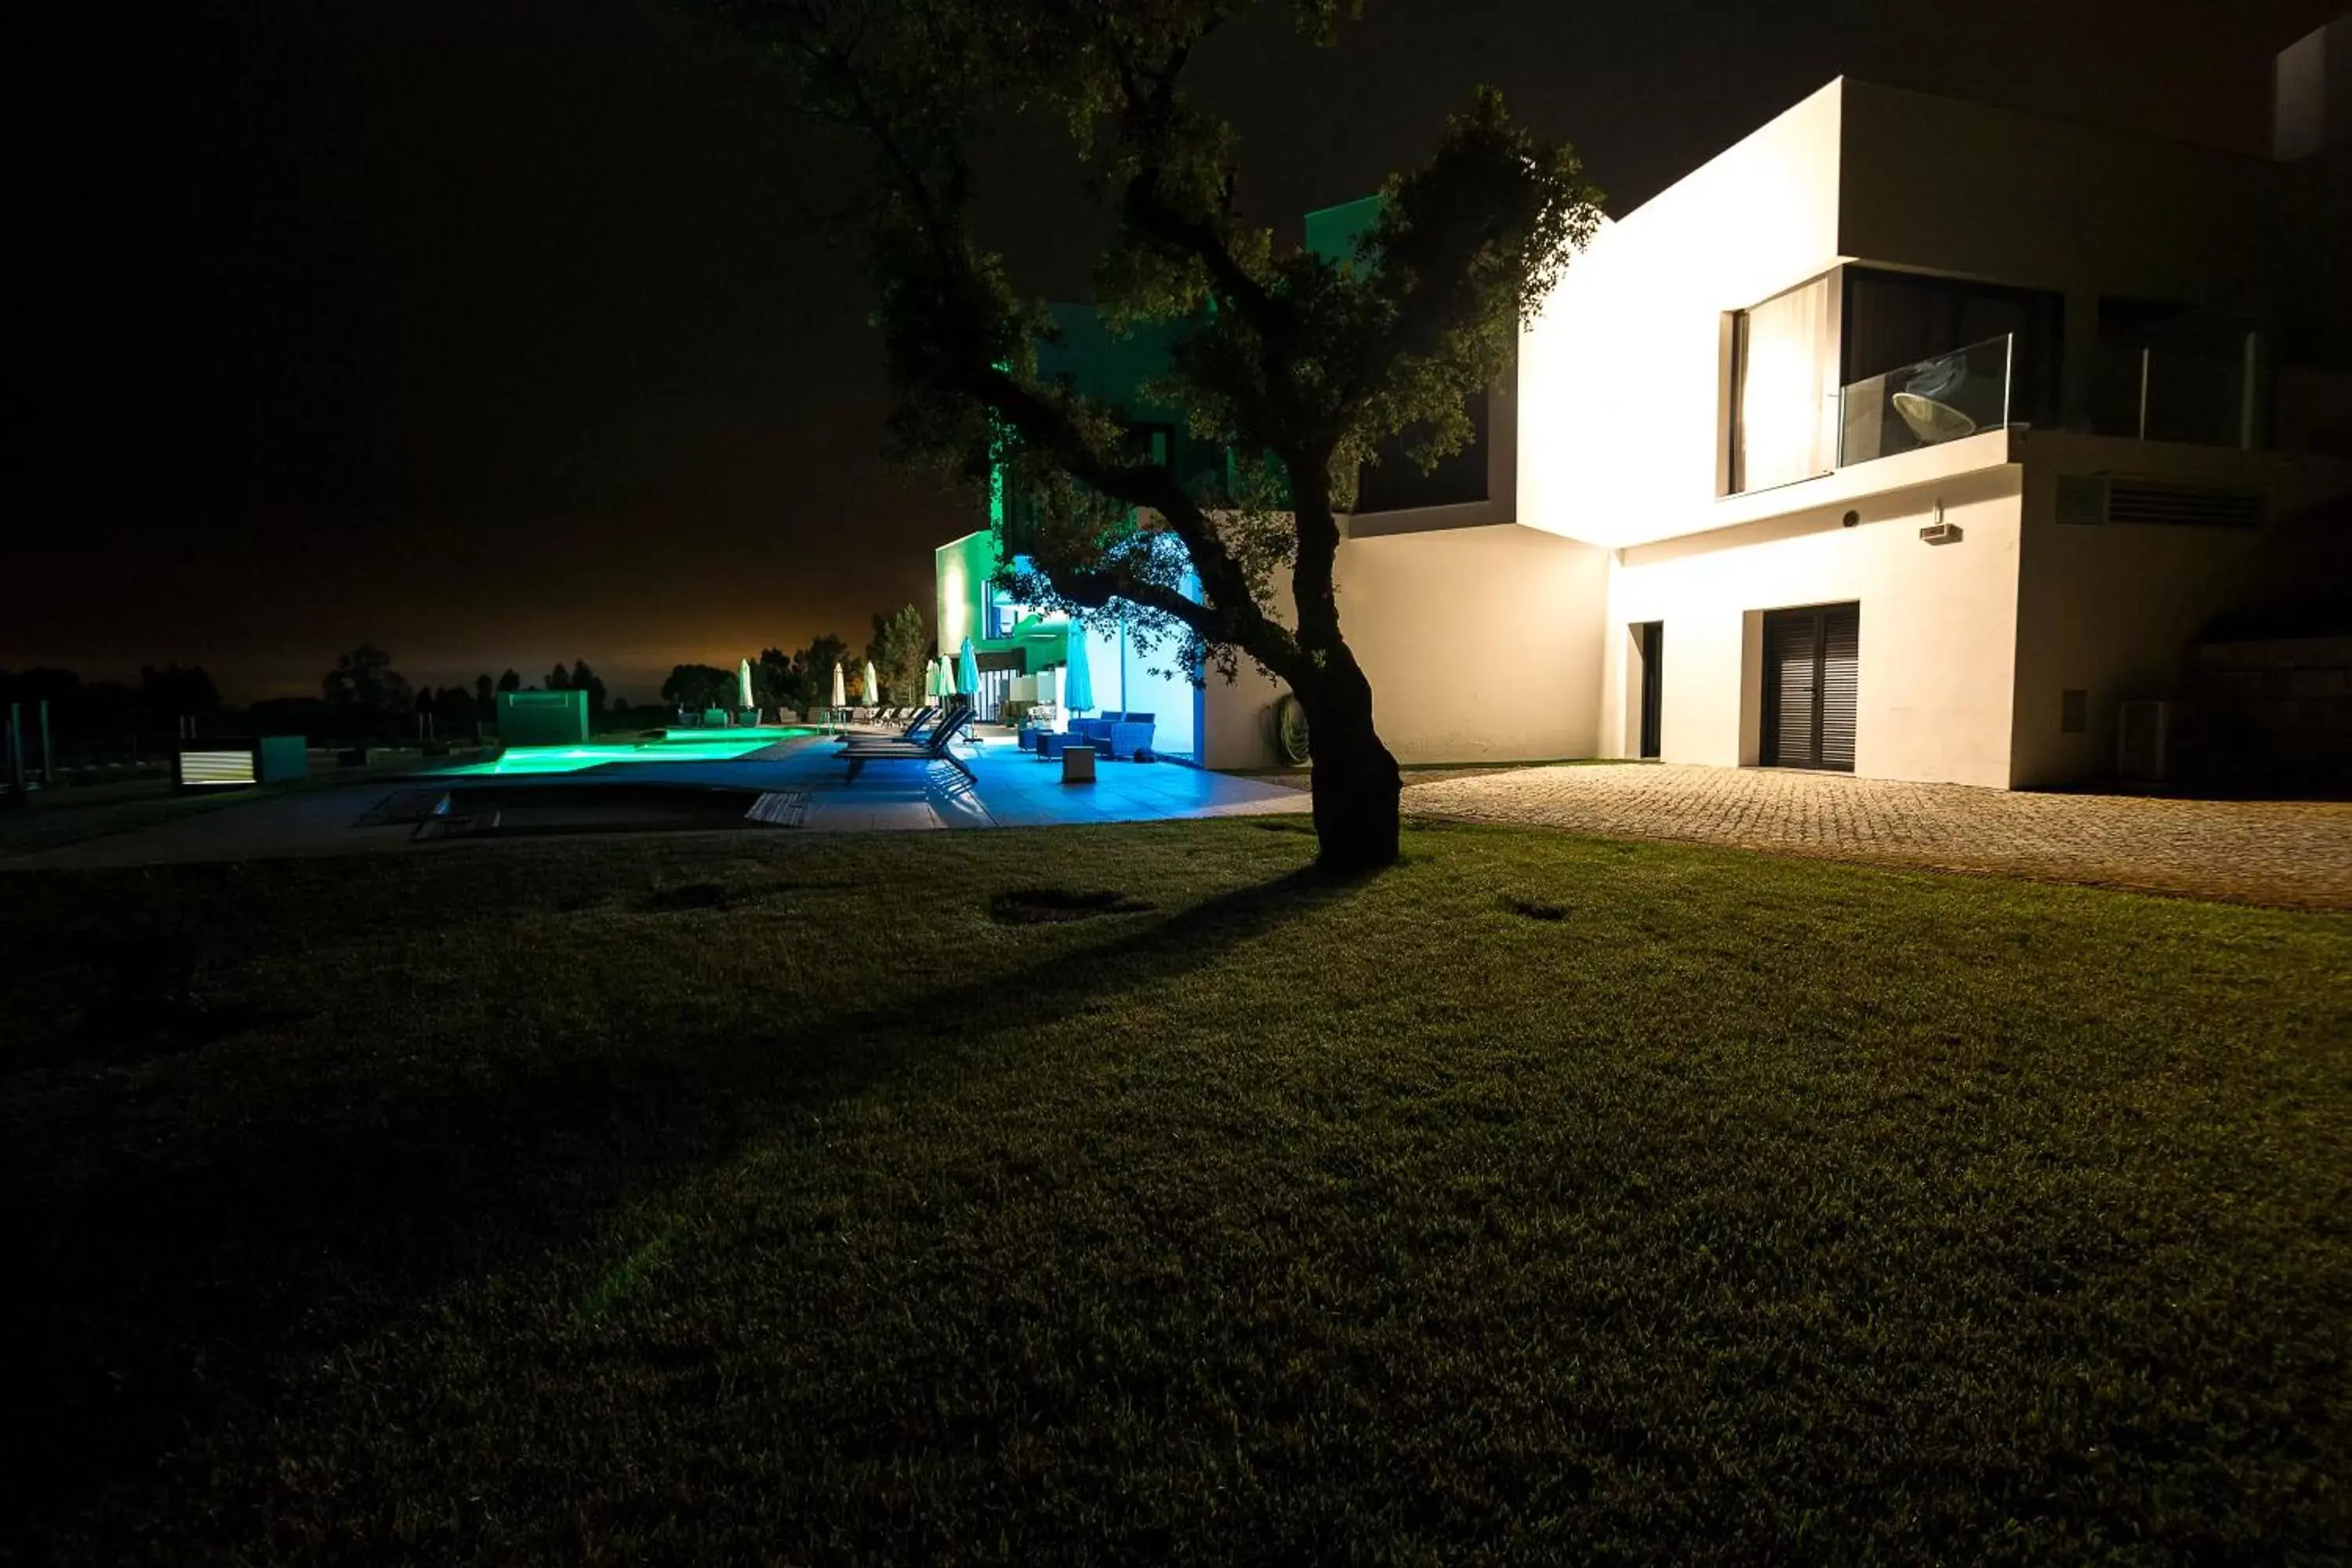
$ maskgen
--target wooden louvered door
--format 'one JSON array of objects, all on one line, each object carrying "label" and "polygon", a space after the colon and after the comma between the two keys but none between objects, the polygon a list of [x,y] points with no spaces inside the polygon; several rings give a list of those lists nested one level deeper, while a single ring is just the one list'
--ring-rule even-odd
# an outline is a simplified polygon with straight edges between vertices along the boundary
[{"label": "wooden louvered door", "polygon": [[1822,649],[1818,685],[1819,758],[1814,766],[1852,773],[1855,765],[1859,671],[1859,605],[1851,603],[1825,607],[1822,612]]},{"label": "wooden louvered door", "polygon": [[1850,771],[1854,767],[1859,675],[1859,605],[1846,604],[1769,613],[1764,621],[1763,721],[1761,760],[1766,765]]}]

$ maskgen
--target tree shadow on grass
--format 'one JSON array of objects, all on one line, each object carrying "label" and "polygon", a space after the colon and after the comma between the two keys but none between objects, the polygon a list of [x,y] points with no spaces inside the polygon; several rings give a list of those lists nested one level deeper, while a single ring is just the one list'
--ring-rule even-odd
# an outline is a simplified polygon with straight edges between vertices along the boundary
[{"label": "tree shadow on grass", "polygon": [[[1165,911],[1116,911],[1102,920],[1106,940],[1043,955],[1012,972],[901,994],[784,1032],[732,1029],[655,1053],[518,1063],[486,1082],[456,1069],[421,1082],[355,1083],[346,1116],[257,1118],[202,1144],[197,1158],[165,1164],[128,1149],[109,1152],[89,1179],[45,1205],[0,1194],[0,1243],[26,1271],[0,1310],[0,1329],[27,1375],[5,1456],[18,1498],[0,1501],[37,1531],[108,1531],[142,1511],[118,1506],[145,1487],[206,1484],[156,1468],[190,1435],[268,1405],[280,1366],[379,1330],[467,1279],[540,1268],[631,1204],[724,1164],[751,1138],[908,1069],[940,1046],[1004,1029],[1041,1026],[1198,966],[1348,894],[1357,883],[1308,868]],[[216,1531],[248,1531],[254,1519],[215,1515]]]}]

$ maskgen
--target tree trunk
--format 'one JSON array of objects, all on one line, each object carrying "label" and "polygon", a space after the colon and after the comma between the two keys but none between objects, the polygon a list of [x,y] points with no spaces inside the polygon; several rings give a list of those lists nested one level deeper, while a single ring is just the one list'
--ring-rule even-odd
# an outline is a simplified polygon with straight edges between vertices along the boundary
[{"label": "tree trunk", "polygon": [[1372,721],[1371,691],[1368,681],[1345,646],[1308,689],[1296,691],[1307,716],[1313,759],[1312,785],[1313,817],[1318,840],[1318,863],[1326,870],[1348,874],[1374,870],[1394,864],[1399,856],[1401,777],[1396,762],[1376,733]]}]

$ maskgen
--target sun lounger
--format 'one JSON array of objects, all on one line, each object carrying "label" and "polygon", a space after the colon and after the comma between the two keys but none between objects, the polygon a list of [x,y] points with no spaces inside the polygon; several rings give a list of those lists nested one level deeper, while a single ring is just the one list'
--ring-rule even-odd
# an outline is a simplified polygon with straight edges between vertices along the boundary
[{"label": "sun lounger", "polygon": [[923,763],[945,762],[975,784],[976,776],[969,766],[951,753],[954,742],[972,720],[971,710],[961,707],[940,722],[929,737],[919,742],[886,737],[852,736],[840,753],[848,762],[848,780],[854,782],[867,763],[876,762],[906,761]]}]

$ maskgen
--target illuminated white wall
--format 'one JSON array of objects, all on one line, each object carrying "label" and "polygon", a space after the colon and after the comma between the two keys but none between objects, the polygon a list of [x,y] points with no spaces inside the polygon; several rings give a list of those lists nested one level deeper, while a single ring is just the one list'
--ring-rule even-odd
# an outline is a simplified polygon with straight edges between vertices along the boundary
[{"label": "illuminated white wall", "polygon": [[1518,520],[1526,525],[1601,545],[1626,545],[1738,521],[1717,501],[1724,440],[1725,313],[1751,306],[1838,265],[1838,175],[1843,85],[1832,82],[1601,233],[1573,262],[1519,344]]},{"label": "illuminated white wall", "polygon": [[[1729,766],[1755,763],[1760,733],[1762,613],[1851,600],[1860,605],[1861,647],[1855,771],[1864,776],[2008,786],[2017,630],[2021,469],[2003,464],[1706,534],[1625,549],[1611,576],[1601,720],[1603,755],[1637,754],[1625,627],[1648,620],[1664,622],[1662,760]],[[1958,543],[1924,542],[1918,530],[1934,521],[1940,500],[1943,519],[1960,527]],[[1843,525],[1846,510],[1860,513],[1855,527]]]},{"label": "illuminated white wall", "polygon": [[1402,763],[1556,759],[1591,756],[1597,746],[1601,657],[1600,628],[1610,552],[1533,530],[1507,525],[1347,540],[1336,565],[1342,630],[1373,687],[1375,725]]},{"label": "illuminated white wall", "polygon": [[[1341,544],[1335,568],[1342,630],[1373,688],[1375,727],[1400,763],[1546,760],[1591,756],[1598,747],[1602,669],[1601,628],[1611,552],[1513,524],[1349,538]],[[1246,668],[1233,684],[1213,676],[1204,697],[1204,763],[1214,768],[1276,766],[1269,720],[1284,685]]]}]

